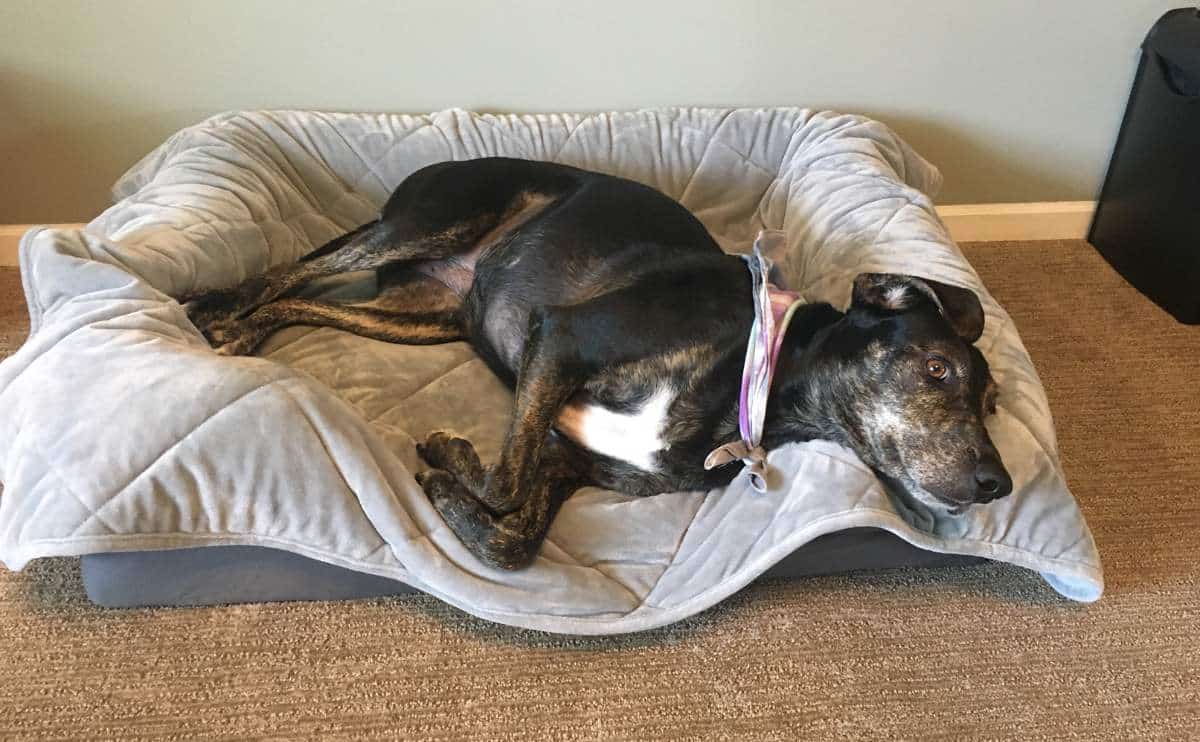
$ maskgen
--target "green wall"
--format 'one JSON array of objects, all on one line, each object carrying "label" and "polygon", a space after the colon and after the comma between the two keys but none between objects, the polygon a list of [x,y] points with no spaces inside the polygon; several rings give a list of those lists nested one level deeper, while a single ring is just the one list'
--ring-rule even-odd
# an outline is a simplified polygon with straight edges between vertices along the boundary
[{"label": "green wall", "polygon": [[678,105],[800,105],[866,113],[892,124],[947,175],[941,203],[1091,199],[1095,196],[1118,127],[1142,36],[1157,16],[1177,3],[1148,0],[993,0],[736,1],[470,2],[219,0],[188,2],[0,0],[0,151],[6,176],[0,186],[0,223],[86,220],[108,204],[108,187],[122,171],[176,129],[223,109],[270,108],[418,112],[457,106],[493,111],[583,111]]}]

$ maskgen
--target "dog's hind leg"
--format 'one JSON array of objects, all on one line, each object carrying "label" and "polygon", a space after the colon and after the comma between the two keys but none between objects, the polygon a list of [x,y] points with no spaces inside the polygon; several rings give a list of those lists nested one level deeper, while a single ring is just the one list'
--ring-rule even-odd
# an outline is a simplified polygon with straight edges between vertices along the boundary
[{"label": "dog's hind leg", "polygon": [[191,320],[203,332],[213,323],[245,316],[258,307],[314,279],[346,272],[373,270],[408,261],[440,260],[487,247],[540,213],[572,186],[574,176],[560,174],[547,164],[510,160],[438,163],[414,173],[396,188],[377,219],[312,251],[296,263],[274,268],[259,276],[250,277],[234,288],[204,292],[182,299]]},{"label": "dog's hind leg", "polygon": [[381,341],[415,345],[440,344],[463,339],[460,314],[455,311],[394,312],[371,307],[293,298],[272,302],[256,310],[247,318],[211,325],[205,334],[218,353],[224,355],[244,355],[250,353],[275,331],[291,325],[306,325],[335,328]]},{"label": "dog's hind leg", "polygon": [[243,355],[251,352],[272,333],[286,326],[299,324],[330,327],[389,342],[412,344],[436,344],[463,339],[462,299],[443,284],[416,271],[407,269],[383,271],[379,277],[382,288],[377,297],[369,301],[351,304],[296,298],[279,299],[256,310],[247,317],[231,319],[211,324],[202,331],[219,353],[226,355]]},{"label": "dog's hind leg", "polygon": [[307,257],[299,262],[274,268],[244,281],[236,287],[208,292],[182,300],[191,321],[203,332],[216,323],[244,317],[257,308],[315,279],[338,274],[379,269],[389,265],[419,259],[435,259],[452,255],[467,247],[460,242],[437,236],[427,236],[403,240],[394,234],[390,224],[379,221],[364,226],[318,249],[316,257]]}]

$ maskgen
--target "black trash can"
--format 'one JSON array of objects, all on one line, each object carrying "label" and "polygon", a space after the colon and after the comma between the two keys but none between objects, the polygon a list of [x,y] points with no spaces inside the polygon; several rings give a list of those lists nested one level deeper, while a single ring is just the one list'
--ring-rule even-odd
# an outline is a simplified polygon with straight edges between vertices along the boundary
[{"label": "black trash can", "polygon": [[1169,11],[1158,20],[1144,40],[1138,70],[1089,234],[1089,241],[1130,283],[1180,321],[1200,325],[1200,11],[1193,7]]}]

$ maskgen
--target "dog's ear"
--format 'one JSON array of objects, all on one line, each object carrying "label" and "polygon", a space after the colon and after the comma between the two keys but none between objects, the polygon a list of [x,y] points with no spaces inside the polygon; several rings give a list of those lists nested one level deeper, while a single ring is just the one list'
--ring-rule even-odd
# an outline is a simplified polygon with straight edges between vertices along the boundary
[{"label": "dog's ear", "polygon": [[981,303],[977,295],[971,290],[927,279],[898,274],[874,273],[864,273],[856,277],[853,286],[851,306],[869,306],[890,311],[904,311],[923,301],[930,301],[949,322],[959,337],[973,344],[982,334],[985,318]]}]

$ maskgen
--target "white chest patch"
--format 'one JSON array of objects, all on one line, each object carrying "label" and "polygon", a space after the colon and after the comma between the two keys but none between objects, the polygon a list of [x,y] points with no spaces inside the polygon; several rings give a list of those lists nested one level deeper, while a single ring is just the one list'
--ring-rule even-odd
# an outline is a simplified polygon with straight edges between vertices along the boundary
[{"label": "white chest patch", "polygon": [[655,454],[665,447],[662,437],[668,409],[674,397],[671,389],[661,388],[638,410],[632,413],[616,412],[596,404],[573,401],[564,407],[557,421],[556,428],[578,444],[590,450],[625,462],[645,471],[656,472]]}]

